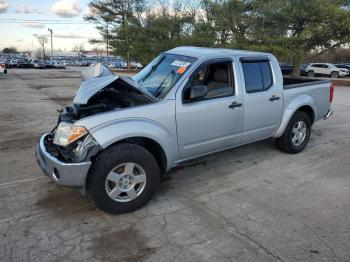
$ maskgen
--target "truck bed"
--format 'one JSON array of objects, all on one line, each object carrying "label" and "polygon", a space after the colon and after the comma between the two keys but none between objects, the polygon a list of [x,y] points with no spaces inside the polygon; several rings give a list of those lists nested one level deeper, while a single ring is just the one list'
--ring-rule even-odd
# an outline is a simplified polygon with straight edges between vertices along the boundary
[{"label": "truck bed", "polygon": [[287,77],[283,77],[283,88],[286,89],[290,89],[295,88],[304,87],[312,85],[315,85],[331,83],[331,80],[321,80],[305,78],[299,78]]},{"label": "truck bed", "polygon": [[331,80],[319,80],[304,78],[300,78],[284,77],[283,80],[284,97],[285,111],[288,106],[291,106],[291,102],[296,98],[303,99],[307,99],[307,97],[311,97],[312,102],[315,112],[314,120],[317,121],[324,117],[328,111],[330,107],[330,103],[329,99],[330,91]]}]

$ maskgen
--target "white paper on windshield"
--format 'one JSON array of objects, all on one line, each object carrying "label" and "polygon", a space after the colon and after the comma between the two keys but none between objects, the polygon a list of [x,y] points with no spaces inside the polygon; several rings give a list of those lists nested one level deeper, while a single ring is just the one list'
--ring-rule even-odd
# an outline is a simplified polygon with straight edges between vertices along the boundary
[{"label": "white paper on windshield", "polygon": [[190,64],[191,63],[183,61],[177,60],[176,60],[170,65],[180,67],[188,67]]}]

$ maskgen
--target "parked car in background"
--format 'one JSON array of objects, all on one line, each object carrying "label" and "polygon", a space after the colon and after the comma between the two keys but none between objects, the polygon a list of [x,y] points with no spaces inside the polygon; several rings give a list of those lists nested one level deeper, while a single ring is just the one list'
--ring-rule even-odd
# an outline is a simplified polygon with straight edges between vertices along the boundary
[{"label": "parked car in background", "polygon": [[53,67],[53,62],[49,61],[45,61],[46,67],[48,69],[54,68]]},{"label": "parked car in background", "polygon": [[350,73],[350,64],[334,64],[337,68],[344,69],[345,69],[349,70]]},{"label": "parked car in background", "polygon": [[7,74],[7,70],[6,65],[5,63],[0,61],[0,73],[2,73]]},{"label": "parked car in background", "polygon": [[310,63],[306,68],[305,70],[308,77],[321,76],[328,76],[333,78],[344,77],[349,75],[349,70],[347,69],[339,68],[332,64],[328,63]]},{"label": "parked car in background", "polygon": [[109,67],[119,69],[123,68],[123,61],[119,60],[115,61],[110,62]]},{"label": "parked car in background", "polygon": [[56,62],[53,63],[53,68],[58,69],[65,69],[66,67],[64,63]]},{"label": "parked car in background", "polygon": [[131,78],[127,78],[113,74],[109,69],[100,64],[91,67],[83,73],[85,80],[77,92],[72,105],[61,111],[57,125],[52,132],[42,136],[36,150],[37,161],[44,173],[57,184],[79,188],[84,188],[96,205],[103,210],[112,213],[121,213],[133,211],[145,205],[151,198],[159,185],[161,176],[170,169],[192,159],[272,137],[276,139],[278,147],[285,152],[293,154],[301,152],[306,146],[309,140],[313,125],[316,121],[330,117],[332,113],[331,105],[333,98],[334,87],[330,80],[320,80],[287,77],[283,78],[277,60],[272,54],[238,50],[229,50],[192,47],[179,47],[161,54],[142,70]]},{"label": "parked car in background", "polygon": [[7,70],[9,68],[8,61],[5,59],[1,59],[0,61],[0,65],[1,63]]},{"label": "parked car in background", "polygon": [[80,66],[85,67],[87,67],[91,65],[91,64],[92,63],[87,60],[82,60]]},{"label": "parked car in background", "polygon": [[303,76],[307,76],[306,67],[307,69],[308,64],[302,64],[300,67],[300,75]]},{"label": "parked car in background", "polygon": [[18,59],[17,66],[19,68],[31,68],[31,63],[26,59],[20,59],[19,61]]},{"label": "parked car in background", "polygon": [[41,69],[45,69],[47,64],[46,63],[46,62],[39,60],[32,60],[31,63],[33,68]]},{"label": "parked car in background", "polygon": [[10,59],[12,60],[7,60],[8,62],[7,61],[8,67],[9,68],[15,68],[17,64],[17,63],[15,59]]},{"label": "parked car in background", "polygon": [[143,67],[141,63],[139,62],[134,62],[134,61],[130,63],[130,67],[134,69],[142,69]]},{"label": "parked car in background", "polygon": [[281,71],[283,75],[287,75],[291,74],[293,70],[293,66],[291,64],[283,63],[278,64],[280,65]]}]

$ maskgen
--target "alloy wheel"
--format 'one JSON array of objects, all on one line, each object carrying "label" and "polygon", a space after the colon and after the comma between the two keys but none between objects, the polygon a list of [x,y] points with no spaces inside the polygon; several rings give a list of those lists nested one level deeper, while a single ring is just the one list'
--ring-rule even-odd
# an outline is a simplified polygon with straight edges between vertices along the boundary
[{"label": "alloy wheel", "polygon": [[115,201],[120,202],[128,202],[133,200],[137,198],[143,191],[146,185],[146,174],[144,170],[139,164],[127,162],[119,165],[112,169],[106,178],[105,185],[105,189],[109,197]]},{"label": "alloy wheel", "polygon": [[294,126],[292,130],[291,138],[292,142],[295,146],[300,146],[304,141],[306,137],[307,132],[307,128],[305,122],[303,121],[298,121]]}]

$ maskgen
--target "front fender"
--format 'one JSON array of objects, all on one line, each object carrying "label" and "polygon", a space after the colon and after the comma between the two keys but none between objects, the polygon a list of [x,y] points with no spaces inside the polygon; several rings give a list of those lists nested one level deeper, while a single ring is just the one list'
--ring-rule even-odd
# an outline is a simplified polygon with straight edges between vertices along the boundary
[{"label": "front fender", "polygon": [[286,106],[283,114],[281,123],[279,128],[276,132],[274,136],[275,137],[277,138],[282,136],[291,118],[298,109],[304,106],[310,106],[315,114],[316,111],[317,113],[316,106],[314,100],[310,95],[304,94],[305,95],[300,95],[292,99]]},{"label": "front fender", "polygon": [[176,160],[178,156],[178,150],[177,139],[163,126],[153,121],[148,119],[132,118],[125,118],[110,122],[109,122],[89,130],[90,134],[94,137],[101,147],[104,149],[113,144],[119,141],[127,138],[138,137],[143,137],[151,139],[158,143],[162,148],[166,156],[167,160],[167,164],[168,170]]}]

